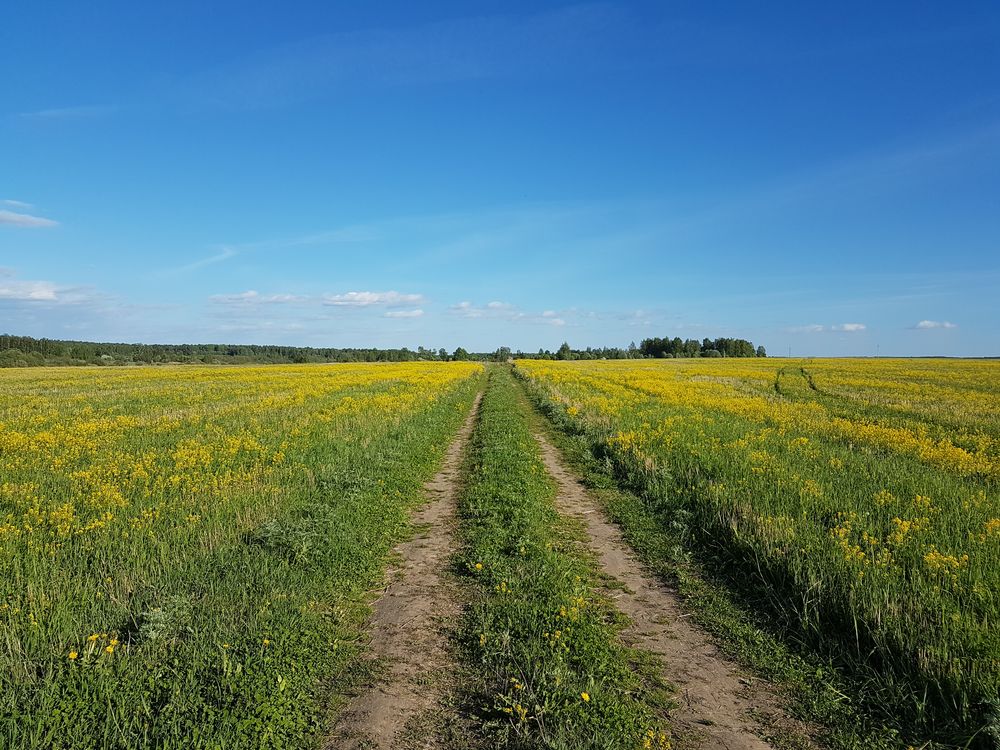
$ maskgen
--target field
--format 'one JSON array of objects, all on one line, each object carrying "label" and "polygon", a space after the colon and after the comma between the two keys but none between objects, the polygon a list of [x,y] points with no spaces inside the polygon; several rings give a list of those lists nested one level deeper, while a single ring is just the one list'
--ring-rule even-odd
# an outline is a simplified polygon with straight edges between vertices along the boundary
[{"label": "field", "polygon": [[225,368],[199,367],[7,371],[0,385],[0,747],[286,747],[299,745],[319,728],[326,710],[324,684],[349,664],[364,617],[364,593],[380,580],[391,543],[404,531],[408,512],[478,390],[480,364],[456,363]]},{"label": "field", "polygon": [[[994,747],[1000,740],[1000,362],[981,361],[681,359],[605,361],[517,361],[514,366],[460,363],[52,368],[0,372],[0,746],[16,748],[226,747],[685,748],[711,746],[798,748]],[[369,726],[357,703],[370,693],[389,695],[399,714],[393,734],[355,741]],[[417,643],[419,652],[399,677],[380,657],[377,634],[392,631],[397,655]],[[769,648],[795,659],[797,675],[768,667],[759,655]],[[395,624],[380,621],[380,589]],[[555,454],[570,460],[585,480],[574,479]],[[724,618],[702,602],[726,600]]]},{"label": "field", "polygon": [[628,361],[623,363],[518,361],[516,368],[559,421],[587,436],[618,478],[643,494],[646,513],[723,567],[788,626],[790,635],[849,667],[900,721],[958,743],[1000,729],[1000,599],[1000,363],[979,361],[745,360]]}]

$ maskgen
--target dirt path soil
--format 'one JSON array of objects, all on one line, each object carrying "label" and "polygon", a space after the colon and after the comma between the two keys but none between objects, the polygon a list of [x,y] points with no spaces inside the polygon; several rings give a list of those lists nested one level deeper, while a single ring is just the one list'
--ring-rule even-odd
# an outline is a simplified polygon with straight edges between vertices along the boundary
[{"label": "dirt path soil", "polygon": [[461,613],[454,583],[446,573],[455,545],[456,512],[463,452],[471,435],[479,405],[481,394],[445,455],[441,470],[424,486],[430,501],[411,517],[417,531],[413,538],[394,547],[395,564],[388,573],[390,582],[373,607],[371,655],[386,668],[380,679],[357,696],[343,713],[325,747],[334,750],[413,747],[434,747],[433,738],[425,737],[427,725],[436,723],[426,717],[438,709],[448,685],[445,677],[456,672],[447,649],[447,628]]},{"label": "dirt path soil", "polygon": [[736,665],[721,654],[708,635],[687,620],[678,595],[646,572],[624,540],[618,528],[606,519],[596,503],[576,477],[567,470],[557,449],[542,434],[536,434],[546,467],[558,485],[557,505],[561,513],[584,522],[590,544],[605,572],[625,586],[624,590],[612,589],[609,593],[619,609],[631,619],[632,625],[622,634],[629,645],[660,655],[663,666],[663,676],[675,686],[680,706],[671,712],[673,727],[682,745],[714,750],[767,750],[772,747],[762,736],[797,735],[806,746],[810,746],[799,726],[783,713],[770,685],[742,674]]}]

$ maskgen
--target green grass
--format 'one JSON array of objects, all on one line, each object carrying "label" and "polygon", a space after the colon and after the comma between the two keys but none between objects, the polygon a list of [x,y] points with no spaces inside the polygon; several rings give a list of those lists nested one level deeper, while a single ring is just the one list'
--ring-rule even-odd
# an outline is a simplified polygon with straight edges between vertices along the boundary
[{"label": "green grass", "polygon": [[[929,741],[913,731],[891,708],[908,699],[910,688],[907,684],[885,679],[884,674],[873,680],[855,672],[842,670],[829,656],[818,652],[802,640],[793,623],[787,622],[733,560],[698,545],[686,523],[679,523],[675,513],[665,521],[662,506],[644,498],[633,477],[623,476],[615,462],[609,459],[602,438],[566,414],[564,406],[552,402],[528,380],[519,378],[536,410],[546,418],[549,436],[622,532],[641,560],[656,574],[676,587],[693,619],[712,634],[725,653],[778,686],[792,715],[815,726],[825,745],[833,750],[890,750],[896,748],[953,748],[959,745]],[[777,746],[797,747],[792,738],[774,737]]]},{"label": "green grass", "polygon": [[[469,407],[481,378],[466,378],[434,391],[415,383],[435,374],[432,368],[359,370],[308,367],[185,371],[133,371],[90,381],[86,372],[63,373],[46,371],[3,382],[16,396],[0,402],[7,428],[6,481],[42,483],[47,472],[73,488],[76,459],[85,470],[105,466],[102,483],[122,488],[130,504],[118,508],[106,526],[77,533],[39,525],[5,541],[0,568],[0,746],[7,748],[305,748],[319,745],[341,694],[365,676],[357,672],[371,590],[381,579],[392,545],[409,533],[408,517]],[[26,399],[49,407],[52,426],[41,425],[69,445],[74,430],[58,431],[80,412],[74,389],[98,410],[136,413],[135,427],[97,435],[92,453],[62,452],[64,468],[46,468],[40,455],[23,461],[33,445],[52,446],[52,438],[30,433],[30,418],[18,429],[32,439],[17,454],[9,427]],[[248,434],[284,450],[285,460],[273,470],[233,478],[216,470],[229,436]],[[130,481],[132,461],[146,452],[164,462],[165,477],[149,490]],[[170,449],[187,439],[206,446],[215,464],[174,468]],[[344,386],[323,379],[354,378],[353,371],[372,379],[367,386]],[[180,420],[165,434],[153,428],[161,411]],[[89,511],[91,500],[69,492],[55,504],[73,497],[79,515]],[[15,501],[4,498],[0,509],[22,524]],[[170,485],[173,470],[197,492]],[[58,391],[45,389],[46,377],[62,382]],[[225,477],[234,481],[213,491]]]},{"label": "green grass", "polygon": [[643,664],[642,656],[617,641],[623,621],[599,592],[593,559],[581,548],[579,528],[559,517],[553,505],[555,489],[544,468],[528,422],[528,407],[507,368],[493,367],[468,459],[468,478],[460,508],[464,547],[457,564],[468,577],[472,602],[464,617],[461,639],[470,672],[476,674],[471,702],[478,707],[485,731],[492,746],[510,748],[636,748],[652,733],[655,747],[660,747],[664,688]]}]

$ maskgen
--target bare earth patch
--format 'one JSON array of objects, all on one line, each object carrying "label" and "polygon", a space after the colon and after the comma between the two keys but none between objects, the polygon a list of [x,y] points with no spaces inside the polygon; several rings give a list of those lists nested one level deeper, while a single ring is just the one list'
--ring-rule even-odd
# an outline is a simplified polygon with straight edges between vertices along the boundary
[{"label": "bare earth patch", "polygon": [[585,488],[566,468],[557,449],[542,434],[536,434],[546,468],[558,485],[557,505],[560,512],[584,522],[590,544],[604,572],[621,583],[625,589],[608,592],[618,607],[633,623],[622,633],[630,645],[657,654],[663,663],[663,676],[676,687],[679,706],[670,712],[674,731],[684,744],[712,750],[767,750],[772,747],[762,736],[796,736],[798,746],[811,746],[803,729],[783,712],[771,686],[760,680],[752,680],[720,652],[706,633],[688,621],[677,594],[645,571],[616,526],[607,520]]},{"label": "bare earth patch", "polygon": [[434,747],[433,728],[439,723],[436,714],[447,690],[448,677],[457,671],[448,651],[447,628],[459,616],[461,607],[455,591],[455,583],[446,573],[455,545],[456,512],[463,450],[469,441],[479,404],[478,396],[468,418],[447,450],[441,470],[424,486],[430,501],[413,515],[412,522],[418,531],[413,538],[397,545],[393,551],[397,562],[389,572],[390,583],[375,604],[371,628],[371,652],[384,668],[381,678],[349,703],[325,747],[353,749],[416,747]]}]

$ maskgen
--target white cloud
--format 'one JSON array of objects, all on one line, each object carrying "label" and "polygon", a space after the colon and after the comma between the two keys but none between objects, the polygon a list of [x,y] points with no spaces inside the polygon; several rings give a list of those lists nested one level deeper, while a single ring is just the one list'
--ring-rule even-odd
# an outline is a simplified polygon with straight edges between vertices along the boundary
[{"label": "white cloud", "polygon": [[797,326],[786,329],[791,333],[818,333],[825,330],[824,325],[814,324],[809,325]]},{"label": "white cloud", "polygon": [[30,210],[34,208],[33,204],[21,201],[10,199],[0,200],[0,204],[19,210]]},{"label": "white cloud", "polygon": [[249,290],[241,293],[213,295],[209,299],[215,303],[240,305],[263,304],[278,304],[305,301],[307,297],[289,294],[282,294],[262,295],[258,292],[254,290]]},{"label": "white cloud", "polygon": [[28,281],[6,280],[0,282],[0,299],[14,300],[53,301],[57,301],[57,286],[48,281]]},{"label": "white cloud", "polygon": [[540,323],[555,326],[563,326],[568,323],[554,310],[546,310],[540,313],[524,312],[512,304],[496,301],[489,302],[484,306],[477,306],[468,301],[463,301],[449,307],[450,314],[467,319],[481,319],[485,318],[515,322]]},{"label": "white cloud", "polygon": [[957,325],[948,321],[942,321],[922,320],[912,327],[917,330],[944,329],[953,329],[958,327]]},{"label": "white cloud", "polygon": [[788,333],[799,334],[812,334],[826,332],[861,332],[867,329],[866,323],[843,323],[828,326],[817,324],[812,324],[790,327],[785,329]]},{"label": "white cloud", "polygon": [[384,314],[384,317],[389,318],[415,318],[423,316],[424,312],[422,309],[416,309],[412,310],[405,310],[389,311]]},{"label": "white cloud", "polygon": [[482,318],[485,312],[483,308],[478,308],[468,301],[462,301],[450,307],[450,313],[466,318]]},{"label": "white cloud", "polygon": [[406,294],[395,291],[375,292],[366,291],[360,292],[351,291],[344,294],[332,295],[325,295],[322,304],[330,306],[344,306],[357,307],[380,306],[394,307],[420,304],[425,300],[422,294]]},{"label": "white cloud", "polygon": [[91,290],[81,287],[75,287],[60,285],[50,281],[42,280],[19,280],[12,269],[0,268],[0,300],[6,300],[12,302],[69,304],[91,302],[100,298]]},{"label": "white cloud", "polygon": [[56,226],[59,222],[42,217],[6,210],[0,210],[0,224],[6,224],[20,227],[31,228],[47,227]]}]

